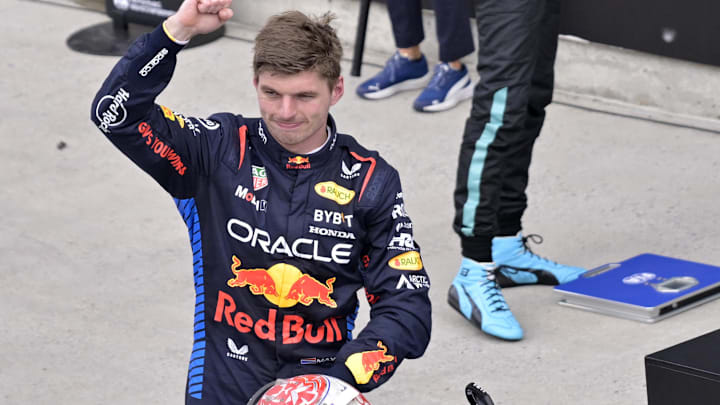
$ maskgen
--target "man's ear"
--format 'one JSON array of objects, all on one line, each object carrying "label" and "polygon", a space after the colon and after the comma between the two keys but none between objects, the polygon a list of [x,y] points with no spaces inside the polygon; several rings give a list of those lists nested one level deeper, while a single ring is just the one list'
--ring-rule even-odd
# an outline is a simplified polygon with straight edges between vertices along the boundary
[{"label": "man's ear", "polygon": [[344,80],[343,75],[339,76],[332,90],[331,99],[331,105],[335,105],[340,99],[343,96],[344,92]]},{"label": "man's ear", "polygon": [[253,86],[257,89],[259,81],[258,82],[258,78],[259,77],[255,76],[253,78]]}]

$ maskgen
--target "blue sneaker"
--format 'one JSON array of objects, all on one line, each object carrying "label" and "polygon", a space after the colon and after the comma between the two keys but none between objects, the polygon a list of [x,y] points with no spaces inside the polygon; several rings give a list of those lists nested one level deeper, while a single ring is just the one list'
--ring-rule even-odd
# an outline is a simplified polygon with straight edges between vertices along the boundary
[{"label": "blue sneaker", "polygon": [[413,108],[420,112],[432,112],[443,111],[452,108],[460,102],[473,96],[474,86],[467,68],[464,64],[460,70],[454,70],[446,63],[440,63],[435,68],[432,78],[427,86],[414,102]]},{"label": "blue sneaker", "polygon": [[383,70],[357,87],[356,92],[359,96],[368,99],[380,99],[389,97],[401,91],[419,89],[424,87],[427,81],[428,71],[427,62],[424,55],[418,60],[411,60],[403,56],[396,52],[387,62]]},{"label": "blue sneaker", "polygon": [[492,241],[492,256],[499,269],[497,276],[498,282],[501,287],[508,287],[529,284],[536,284],[555,285],[564,283],[574,280],[587,270],[581,268],[562,265],[534,254],[527,245],[527,241],[531,240],[539,245],[543,240],[540,235],[533,234],[523,237],[520,231],[516,236],[504,237],[495,237]]},{"label": "blue sneaker", "polygon": [[523,330],[511,312],[495,280],[495,263],[480,263],[467,258],[463,258],[459,272],[450,287],[448,294],[448,303],[484,332],[493,336],[507,340],[520,340],[523,336]]}]

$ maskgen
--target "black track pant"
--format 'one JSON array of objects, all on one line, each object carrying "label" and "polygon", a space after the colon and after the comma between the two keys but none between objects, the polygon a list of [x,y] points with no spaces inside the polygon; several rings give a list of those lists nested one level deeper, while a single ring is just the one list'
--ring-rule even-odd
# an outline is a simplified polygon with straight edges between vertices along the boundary
[{"label": "black track pant", "polygon": [[545,108],[552,100],[554,77],[554,63],[558,36],[559,0],[476,0],[476,14],[478,29],[478,71],[481,79],[474,91],[471,114],[466,123],[459,158],[454,202],[456,211],[453,228],[461,236],[462,255],[482,262],[491,260],[491,240],[493,236],[515,235],[521,228],[521,217],[527,205],[526,190],[533,145],[542,127],[545,115]]},{"label": "black track pant", "polygon": [[[436,20],[436,28],[439,47],[439,57],[442,62],[448,62],[457,60],[473,52],[474,46],[470,23],[470,12],[468,0],[435,0],[433,4]],[[406,48],[418,45],[424,40],[421,0],[387,0],[387,5],[397,48]]]}]

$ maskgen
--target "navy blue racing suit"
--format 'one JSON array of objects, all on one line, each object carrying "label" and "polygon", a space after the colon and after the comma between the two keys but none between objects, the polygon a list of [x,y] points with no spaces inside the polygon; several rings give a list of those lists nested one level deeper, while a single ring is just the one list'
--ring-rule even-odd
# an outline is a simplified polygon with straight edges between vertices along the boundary
[{"label": "navy blue racing suit", "polygon": [[[94,99],[91,113],[93,121],[116,147],[158,182],[173,197],[188,228],[193,254],[196,298],[193,345],[187,382],[186,403],[244,404],[258,388],[277,378],[316,373],[339,377],[365,393],[388,380],[403,359],[421,357],[430,340],[431,308],[428,296],[429,280],[413,237],[413,227],[405,209],[398,173],[375,152],[363,148],[350,135],[338,134],[332,117],[328,119],[329,140],[320,151],[307,155],[291,154],[275,141],[262,119],[220,112],[207,118],[188,117],[154,102],[170,80],[181,45],[174,43],[160,27],[138,39],[113,69]],[[353,327],[358,308],[357,291],[364,287],[371,308],[370,321],[353,340]]]}]

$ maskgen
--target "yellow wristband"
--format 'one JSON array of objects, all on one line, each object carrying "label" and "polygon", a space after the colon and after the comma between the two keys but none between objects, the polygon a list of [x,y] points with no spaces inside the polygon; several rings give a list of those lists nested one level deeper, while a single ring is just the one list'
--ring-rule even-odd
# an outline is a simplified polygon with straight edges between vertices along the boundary
[{"label": "yellow wristband", "polygon": [[170,40],[174,42],[179,45],[185,45],[189,43],[189,40],[183,41],[178,40],[171,35],[166,26],[165,21],[162,23],[162,27],[164,32]]}]

